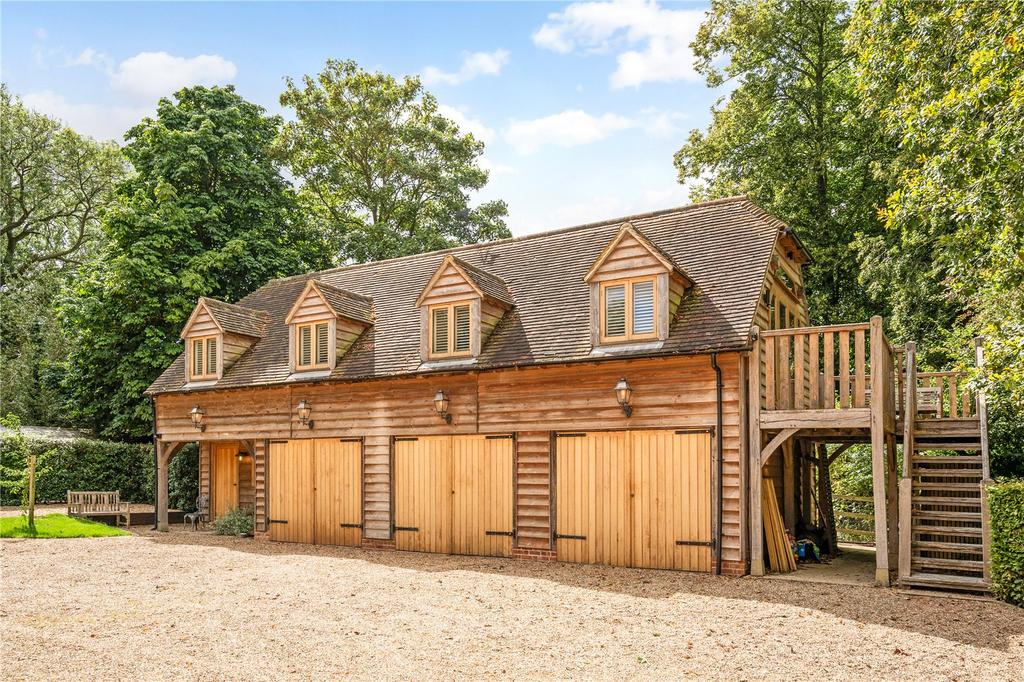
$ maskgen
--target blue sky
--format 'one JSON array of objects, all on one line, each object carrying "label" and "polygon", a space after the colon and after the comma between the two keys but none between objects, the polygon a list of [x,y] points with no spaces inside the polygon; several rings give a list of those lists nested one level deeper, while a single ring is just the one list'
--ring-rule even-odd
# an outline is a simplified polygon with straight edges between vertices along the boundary
[{"label": "blue sky", "polygon": [[353,58],[365,68],[401,75],[419,74],[450,116],[488,143],[484,158],[492,179],[477,200],[504,198],[510,206],[509,226],[516,235],[687,203],[687,190],[677,183],[671,157],[692,128],[707,126],[710,107],[721,93],[709,90],[693,70],[689,45],[702,17],[705,3],[660,3],[628,0],[616,2],[526,3],[10,3],[0,5],[2,80],[31,107],[63,119],[84,134],[117,140],[130,125],[154,111],[157,99],[184,85],[234,83],[242,96],[286,117],[278,103],[284,77],[318,73],[328,58]]}]

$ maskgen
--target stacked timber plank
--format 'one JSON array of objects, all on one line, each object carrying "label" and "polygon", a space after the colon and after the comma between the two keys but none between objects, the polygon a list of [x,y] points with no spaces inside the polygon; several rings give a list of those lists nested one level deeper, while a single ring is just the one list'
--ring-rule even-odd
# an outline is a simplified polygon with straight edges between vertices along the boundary
[{"label": "stacked timber plank", "polygon": [[764,479],[762,489],[762,502],[765,538],[769,565],[770,570],[781,573],[796,571],[796,561],[791,547],[787,537],[772,480]]}]

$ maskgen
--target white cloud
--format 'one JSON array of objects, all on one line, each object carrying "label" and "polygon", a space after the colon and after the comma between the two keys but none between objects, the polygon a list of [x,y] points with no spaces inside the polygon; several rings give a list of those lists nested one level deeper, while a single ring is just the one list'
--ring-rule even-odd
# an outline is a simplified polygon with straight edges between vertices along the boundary
[{"label": "white cloud", "polygon": [[52,91],[42,91],[25,94],[22,99],[26,107],[61,120],[77,132],[97,139],[123,141],[123,134],[144,117],[153,113],[152,108],[144,107],[110,106],[91,104],[77,104],[69,102],[63,96]]},{"label": "white cloud", "polygon": [[652,137],[663,138],[675,136],[684,130],[677,124],[689,117],[684,112],[663,111],[654,107],[649,107],[642,110],[639,115],[642,127],[646,133]]},{"label": "white cloud", "polygon": [[591,52],[617,51],[617,69],[609,76],[613,88],[637,86],[647,82],[700,81],[700,77],[693,68],[694,57],[689,47],[705,15],[703,10],[664,10],[653,0],[615,0],[611,2],[579,2],[571,4],[563,11],[549,14],[548,19],[533,35],[533,41],[539,47],[564,54],[576,51]]},{"label": "white cloud", "polygon": [[497,76],[509,60],[509,51],[502,49],[498,49],[492,52],[477,52],[465,54],[461,66],[457,72],[446,72],[434,66],[428,66],[423,69],[422,82],[428,86],[437,84],[458,85],[479,76]]},{"label": "white cloud", "polygon": [[580,110],[567,110],[557,114],[526,121],[512,121],[505,132],[504,136],[507,142],[517,151],[522,154],[531,154],[541,146],[552,145],[563,147],[573,147],[592,143],[608,137],[612,133],[634,127],[637,123],[629,118],[611,113],[595,116]]},{"label": "white cloud", "polygon": [[513,166],[496,162],[486,156],[481,156],[478,160],[480,167],[484,170],[488,172],[491,178],[501,175],[509,175],[514,174],[518,171]]},{"label": "white cloud", "polygon": [[48,37],[48,33],[46,29],[42,27],[39,27],[34,30],[34,35],[36,39],[40,40],[44,40]]},{"label": "white cloud", "polygon": [[476,139],[488,145],[495,137],[495,131],[479,120],[468,115],[464,111],[448,105],[442,104],[438,104],[438,112],[445,117],[455,122],[461,131],[472,133]]},{"label": "white cloud", "polygon": [[213,85],[223,83],[233,78],[237,72],[235,64],[219,55],[200,55],[189,58],[176,56],[163,52],[142,52],[121,62],[111,74],[111,83],[114,88],[128,95],[142,99],[152,99],[170,95],[180,88],[191,85]]},{"label": "white cloud", "polygon": [[113,66],[113,61],[108,55],[93,48],[89,47],[81,51],[78,55],[66,58],[64,66],[69,67],[94,67],[106,73],[111,73]]}]

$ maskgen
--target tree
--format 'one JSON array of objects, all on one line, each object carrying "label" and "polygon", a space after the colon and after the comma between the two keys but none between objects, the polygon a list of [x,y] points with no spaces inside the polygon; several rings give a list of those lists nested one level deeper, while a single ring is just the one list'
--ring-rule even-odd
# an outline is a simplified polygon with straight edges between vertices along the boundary
[{"label": "tree", "polygon": [[714,0],[692,46],[697,58],[696,68],[713,88],[734,80],[735,88],[712,109],[712,122],[706,131],[694,130],[674,158],[681,182],[694,181],[693,195],[696,200],[746,193],[796,229],[814,257],[806,272],[811,318],[821,323],[861,320],[877,312],[877,304],[857,284],[859,265],[851,245],[859,232],[877,232],[875,208],[885,200],[885,185],[876,179],[873,165],[887,153],[874,122],[860,114],[852,81],[851,54],[842,42],[849,16],[849,5],[841,0]]},{"label": "tree", "polygon": [[97,237],[99,216],[110,199],[114,184],[125,172],[124,164],[115,145],[98,143],[78,135],[55,120],[27,109],[9,91],[5,85],[0,84],[0,210],[2,214],[3,244],[0,259],[0,287],[35,274],[46,265],[60,266],[81,263],[89,242]]},{"label": "tree", "polygon": [[156,118],[146,118],[127,133],[124,153],[137,172],[117,186],[116,203],[102,221],[107,243],[101,258],[84,272],[62,314],[73,336],[67,385],[74,400],[76,422],[109,436],[145,436],[150,432],[151,416],[143,392],[182,350],[177,336],[200,294],[233,302],[270,279],[328,266],[330,253],[324,239],[303,220],[294,195],[268,152],[282,121],[237,95],[232,87],[192,87],[176,92],[176,101],[160,99]]},{"label": "tree", "polygon": [[[45,463],[55,454],[55,450],[51,449],[39,455],[32,452],[21,430],[21,423],[17,416],[10,414],[0,419],[0,424],[11,431],[6,437],[7,462],[0,462],[0,485],[9,493],[20,498],[22,508],[27,518],[27,528],[29,536],[36,534],[35,519],[35,505],[38,480],[51,472]],[[15,466],[11,466],[11,460],[15,461]]]},{"label": "tree", "polygon": [[470,134],[462,134],[453,122],[439,114],[437,100],[423,89],[418,78],[407,77],[400,81],[389,75],[362,71],[355,62],[329,60],[324,71],[315,78],[306,76],[299,85],[289,78],[280,103],[294,110],[296,120],[284,126],[277,146],[302,184],[301,195],[306,206],[335,235],[342,260],[369,261],[511,236],[504,221],[508,209],[503,201],[493,201],[470,209],[469,194],[485,186],[489,174],[478,165],[484,145]]},{"label": "tree", "polygon": [[878,119],[898,151],[882,169],[893,188],[881,212],[885,233],[863,243],[866,279],[885,279],[897,326],[920,332],[937,364],[972,364],[970,337],[984,335],[988,371],[983,379],[989,389],[993,471],[1006,474],[1024,475],[1024,332],[1024,100],[1024,2],[919,3],[906,0],[860,2],[850,26],[849,40],[857,55],[856,76],[863,112]]}]

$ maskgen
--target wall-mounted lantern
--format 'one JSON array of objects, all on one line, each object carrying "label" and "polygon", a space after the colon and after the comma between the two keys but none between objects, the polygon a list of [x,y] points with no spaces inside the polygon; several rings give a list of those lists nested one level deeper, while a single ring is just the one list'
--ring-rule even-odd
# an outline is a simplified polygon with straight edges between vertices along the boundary
[{"label": "wall-mounted lantern", "polygon": [[314,427],[314,422],[310,418],[312,407],[306,400],[302,399],[297,406],[297,413],[300,423],[304,426],[306,426],[311,429]]},{"label": "wall-mounted lantern", "polygon": [[632,413],[632,407],[630,404],[632,393],[632,389],[625,378],[620,378],[614,389],[618,404],[621,406],[626,417],[630,417]]},{"label": "wall-mounted lantern", "polygon": [[434,397],[434,406],[437,413],[446,423],[451,424],[452,422],[452,415],[448,413],[449,402],[449,398],[443,390],[438,390]]},{"label": "wall-mounted lantern", "polygon": [[201,432],[205,430],[206,426],[204,423],[205,412],[197,405],[192,408],[189,414],[191,422],[195,429]]}]

